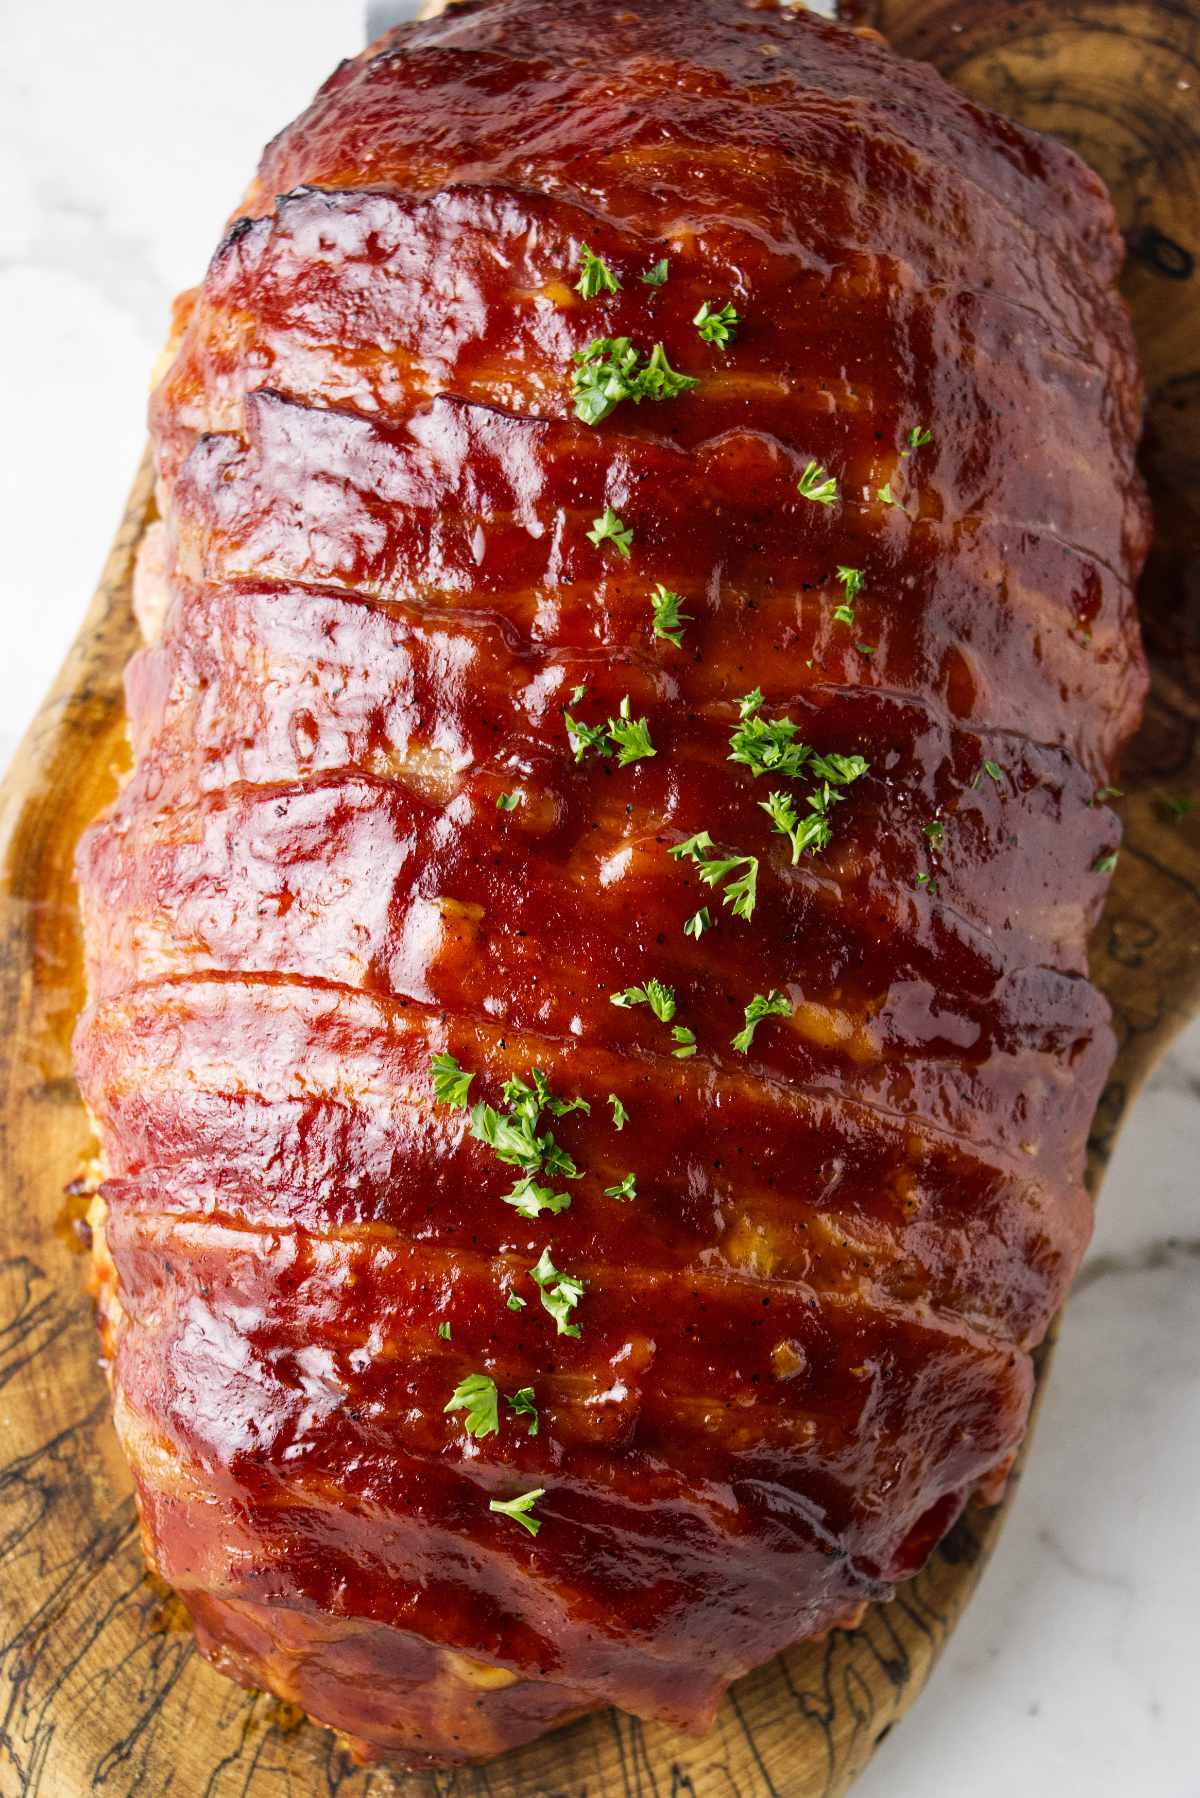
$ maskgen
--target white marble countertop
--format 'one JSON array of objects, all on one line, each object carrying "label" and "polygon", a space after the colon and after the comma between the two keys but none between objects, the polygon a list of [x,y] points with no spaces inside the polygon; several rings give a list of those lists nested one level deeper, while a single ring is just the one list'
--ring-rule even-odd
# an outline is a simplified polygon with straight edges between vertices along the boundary
[{"label": "white marble countertop", "polygon": [[[64,0],[52,7],[14,1],[0,10],[0,136],[6,195],[0,214],[0,385],[5,453],[0,475],[0,594],[6,635],[0,670],[0,766],[6,763],[73,635],[104,557],[142,449],[144,390],[174,290],[196,280],[263,141],[302,105],[321,78],[362,40],[362,0],[212,0],[187,10],[148,0]],[[1200,1028],[1181,1043],[1139,1105],[1109,1175],[1094,1243],[1068,1314],[1032,1457],[997,1557],[923,1700],[886,1743],[859,1788],[864,1798],[1037,1798],[1074,1790],[1096,1798],[1200,1798],[1200,1756],[1195,1719],[1200,1576],[1197,1530],[1200,1448]]]}]

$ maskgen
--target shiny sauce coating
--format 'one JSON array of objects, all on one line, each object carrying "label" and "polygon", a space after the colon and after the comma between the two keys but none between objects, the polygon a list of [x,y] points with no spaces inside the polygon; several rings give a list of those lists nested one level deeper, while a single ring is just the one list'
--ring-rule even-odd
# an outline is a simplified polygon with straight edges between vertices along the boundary
[{"label": "shiny sauce coating", "polygon": [[[1120,831],[1103,798],[1146,686],[1132,593],[1148,530],[1133,458],[1141,406],[1110,204],[1071,153],[992,116],[873,41],[795,10],[731,0],[469,0],[442,19],[399,29],[341,68],[272,145],[200,288],[182,297],[151,410],[163,513],[140,570],[150,637],[126,675],[134,771],[79,850],[90,990],[76,1057],[110,1172],[97,1213],[97,1283],[118,1428],[136,1477],[148,1557],[190,1606],[202,1648],[227,1673],[299,1703],[370,1757],[430,1765],[489,1755],[602,1703],[703,1729],[729,1681],[790,1643],[847,1622],[914,1572],[972,1494],[997,1495],[1027,1423],[1033,1351],[1068,1288],[1089,1231],[1083,1148],[1114,1045],[1085,957]],[[540,1118],[580,1177],[537,1174],[571,1204],[523,1217],[486,1126],[434,1090],[435,1055],[471,1074],[469,1100],[506,1112],[515,1075],[590,1106]],[[803,815],[821,782],[730,759],[747,717],[867,767],[826,798],[831,841],[797,855],[763,804],[783,792]],[[694,386],[581,419],[578,353],[600,338],[663,354]],[[495,1382],[499,1427],[477,1434],[450,1397],[471,1374]],[[564,1334],[531,1272],[545,1252],[578,1287]],[[667,591],[684,621],[656,635],[652,595]],[[753,909],[740,916],[728,885],[754,863]],[[724,337],[697,328],[705,304],[737,315]],[[617,755],[626,721],[654,753]],[[671,989],[669,1016],[646,1002],[647,981]],[[739,1045],[749,1006],[778,1001]],[[532,1388],[538,1428],[507,1398]],[[610,278],[579,292],[591,256]]]}]

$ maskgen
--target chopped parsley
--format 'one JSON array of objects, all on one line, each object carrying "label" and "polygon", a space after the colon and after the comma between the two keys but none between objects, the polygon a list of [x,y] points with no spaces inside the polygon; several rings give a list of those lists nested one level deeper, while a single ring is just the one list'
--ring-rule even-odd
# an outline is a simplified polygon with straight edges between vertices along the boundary
[{"label": "chopped parsley", "polygon": [[1098,857],[1093,865],[1093,871],[1099,874],[1106,875],[1113,873],[1118,861],[1118,851],[1113,851]]},{"label": "chopped parsley", "polygon": [[[482,1101],[470,1108],[470,1134],[490,1148],[502,1162],[520,1169],[520,1176],[503,1201],[514,1206],[522,1216],[533,1218],[545,1211],[556,1213],[569,1207],[570,1196],[538,1184],[534,1177],[539,1172],[568,1180],[581,1178],[581,1170],[549,1131],[538,1135],[538,1125],[544,1109],[558,1118],[574,1110],[591,1109],[581,1097],[567,1101],[555,1098],[541,1069],[533,1069],[528,1082],[515,1075],[506,1082],[502,1093],[511,1110],[504,1114]],[[435,1070],[435,1080],[442,1078],[446,1103],[465,1109],[469,1076],[455,1064]],[[453,1062],[451,1057],[439,1057],[434,1061]]]},{"label": "chopped parsley", "polygon": [[855,646],[860,653],[870,657],[877,652],[877,646],[867,644],[864,642],[858,642]]},{"label": "chopped parsley", "polygon": [[542,1305],[555,1320],[558,1334],[579,1338],[580,1328],[569,1320],[585,1289],[585,1283],[580,1279],[561,1273],[554,1267],[548,1249],[543,1249],[538,1263],[528,1271],[540,1290]]},{"label": "chopped parsley", "polygon": [[908,438],[908,449],[902,453],[907,454],[913,450],[925,446],[932,442],[932,432],[924,427],[917,425],[910,430]]},{"label": "chopped parsley", "polygon": [[773,989],[767,995],[756,994],[745,1008],[745,1026],[731,1038],[731,1046],[739,1052],[748,1054],[758,1025],[766,1018],[772,1016],[790,1016],[793,1008],[785,994]]},{"label": "chopped parsley", "polygon": [[598,548],[606,541],[611,541],[624,559],[630,558],[633,533],[611,506],[607,505],[603,514],[594,520],[592,529],[587,532],[588,539]]},{"label": "chopped parsley", "polygon": [[542,1521],[531,1515],[533,1504],[544,1495],[545,1489],[539,1487],[507,1501],[493,1500],[489,1501],[489,1510],[511,1518],[535,1537],[540,1530]]},{"label": "chopped parsley", "polygon": [[1102,804],[1112,799],[1124,797],[1123,791],[1115,787],[1102,787],[1093,794],[1092,805]]},{"label": "chopped parsley", "polygon": [[937,849],[943,845],[945,830],[944,823],[940,820],[933,820],[923,825],[923,832],[932,846]]},{"label": "chopped parsley", "polygon": [[526,1308],[527,1301],[514,1291],[508,1294],[506,1302],[507,1308],[511,1311],[518,1311]]},{"label": "chopped parsley", "polygon": [[715,921],[712,917],[707,906],[701,908],[686,921],[683,927],[684,934],[699,940],[706,929],[712,929],[715,925]]},{"label": "chopped parsley", "polygon": [[1004,773],[1001,767],[993,760],[985,759],[982,765],[984,771],[996,784],[1002,784],[1004,777]]},{"label": "chopped parsley", "polygon": [[[612,753],[607,740],[607,728],[603,725],[589,725],[578,720],[569,712],[563,709],[564,724],[576,763],[582,762],[588,753],[593,751],[604,757],[610,757]],[[576,689],[577,694],[583,689]]]},{"label": "chopped parsley", "polygon": [[1187,816],[1196,809],[1196,800],[1187,795],[1173,795],[1161,794],[1160,799],[1163,808],[1169,817],[1176,822]]},{"label": "chopped parsley", "polygon": [[493,1379],[486,1374],[476,1373],[467,1376],[455,1389],[451,1398],[444,1408],[444,1413],[466,1411],[465,1427],[469,1435],[481,1438],[498,1432],[499,1425],[497,1388]]},{"label": "chopped parsley", "polygon": [[612,1107],[613,1125],[618,1132],[622,1130],[628,1118],[628,1113],[619,1097],[611,1092],[608,1096],[608,1101]]},{"label": "chopped parsley", "polygon": [[591,301],[603,292],[617,293],[622,285],[619,279],[599,256],[595,255],[585,242],[580,248],[581,274],[576,288],[585,301]]},{"label": "chopped parsley", "polygon": [[863,572],[859,569],[839,564],[836,569],[836,580],[843,586],[847,602],[852,602],[861,590],[864,582]]},{"label": "chopped parsley", "polygon": [[[793,780],[812,776],[832,787],[846,786],[868,771],[869,764],[862,755],[819,754],[798,738],[798,726],[790,718],[766,719],[759,715],[763,699],[761,690],[755,689],[740,700],[740,721],[731,736],[729,760],[747,766],[755,778],[768,774]],[[762,808],[771,812],[769,803]],[[827,809],[827,803],[817,809]]]},{"label": "chopped parsley", "polygon": [[521,802],[521,794],[519,790],[515,790],[511,793],[502,793],[498,796],[496,804],[499,811],[510,812],[516,809]]},{"label": "chopped parsley", "polygon": [[696,1040],[694,1031],[685,1026],[675,1025],[672,1029],[672,1037],[678,1046],[671,1052],[675,1059],[688,1059],[696,1053]]},{"label": "chopped parsley", "polygon": [[689,858],[695,866],[700,879],[709,886],[719,886],[739,867],[746,871],[735,880],[731,880],[722,895],[723,902],[731,907],[734,915],[749,921],[755,906],[759,862],[756,856],[739,854],[730,857],[708,856],[706,852],[714,846],[709,832],[699,832],[683,843],[675,846],[668,853],[675,859]]},{"label": "chopped parsley", "polygon": [[577,419],[591,427],[601,423],[623,400],[639,404],[644,400],[668,401],[698,385],[698,377],[687,376],[672,369],[660,341],[645,359],[628,337],[595,339],[585,348],[573,353],[572,385]]},{"label": "chopped parsley", "polygon": [[826,468],[811,459],[804,470],[798,483],[798,492],[804,497],[815,503],[827,506],[831,505],[838,499],[838,487],[836,479],[830,476]]},{"label": "chopped parsley", "polygon": [[631,1172],[616,1184],[604,1189],[605,1195],[620,1201],[631,1201],[637,1198],[635,1175]]},{"label": "chopped parsley", "polygon": [[513,1206],[522,1217],[533,1220],[545,1211],[555,1215],[571,1206],[570,1194],[556,1192],[551,1188],[538,1184],[532,1174],[524,1174],[518,1178],[510,1192],[502,1196],[503,1202]]},{"label": "chopped parsley", "polygon": [[681,610],[683,603],[682,596],[658,582],[651,596],[653,636],[672,642],[676,647],[682,647],[681,636],[683,626],[692,620],[691,615]]},{"label": "chopped parsley", "polygon": [[665,284],[669,275],[669,259],[663,258],[656,263],[639,277],[640,281],[644,284],[652,286],[661,286]]},{"label": "chopped parsley", "polygon": [[675,1016],[676,1004],[674,989],[651,977],[643,986],[632,986],[610,996],[612,1004],[621,1008],[630,1008],[643,1004],[648,1004],[653,1013],[661,1022],[668,1023]]},{"label": "chopped parsley", "polygon": [[742,320],[731,302],[727,302],[718,308],[706,299],[692,321],[703,341],[726,350],[732,341],[738,327]]},{"label": "chopped parsley", "polygon": [[437,1328],[437,1334],[440,1339],[447,1340],[451,1340],[451,1325],[449,1321],[442,1321]]},{"label": "chopped parsley", "polygon": [[877,498],[883,503],[891,507],[900,507],[900,501],[893,495],[890,481],[876,490]]},{"label": "chopped parsley", "polygon": [[510,1396],[506,1394],[505,1403],[512,1411],[515,1418],[526,1417],[530,1420],[528,1426],[528,1435],[532,1437],[537,1435],[539,1430],[539,1416],[535,1398],[535,1393],[533,1387],[523,1387]]},{"label": "chopped parsley", "polygon": [[655,756],[657,752],[651,741],[647,719],[633,720],[630,715],[630,700],[626,695],[620,702],[618,718],[608,720],[607,730],[609,738],[617,748],[617,766],[624,767],[641,759]]},{"label": "chopped parsley", "polygon": [[451,1053],[440,1053],[431,1058],[430,1066],[433,1077],[435,1101],[460,1109],[467,1109],[469,1087],[474,1077],[473,1073],[463,1070]]},{"label": "chopped parsley", "polygon": [[855,613],[848,604],[839,604],[834,611],[833,616],[836,621],[852,626],[855,622]]}]

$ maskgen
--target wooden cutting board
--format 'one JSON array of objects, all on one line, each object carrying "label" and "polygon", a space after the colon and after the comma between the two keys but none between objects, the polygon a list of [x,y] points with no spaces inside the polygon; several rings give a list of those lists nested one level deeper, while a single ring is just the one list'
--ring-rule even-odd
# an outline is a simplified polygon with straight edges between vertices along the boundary
[{"label": "wooden cutting board", "polygon": [[[87,1195],[65,1190],[78,1176],[89,1138],[71,1075],[68,1039],[82,997],[71,857],[80,829],[109,798],[124,755],[120,670],[134,643],[129,584],[135,546],[152,512],[151,479],[142,469],[92,607],[56,684],[22,747],[0,795],[0,1384],[0,1794],[58,1798],[175,1794],[179,1798],[382,1798],[382,1794],[578,1798],[809,1798],[843,1791],[920,1689],[974,1589],[1005,1513],[971,1511],[939,1546],[925,1572],[855,1630],[794,1649],[733,1687],[713,1733],[699,1744],[610,1711],[481,1768],[440,1776],[365,1772],[290,1708],[221,1680],[195,1653],[180,1603],[143,1573],[129,1480],[109,1426],[78,1228]],[[1192,271],[1200,240],[1200,0],[862,0],[854,16],[880,26],[905,53],[929,59],[976,97],[1075,144],[1112,185],[1132,247],[1126,287],[1138,329],[1150,395],[1145,457],[1160,533],[1144,586],[1144,617],[1155,677],[1149,710],[1124,775],[1126,841],[1094,952],[1094,971],[1113,1002],[1122,1050],[1096,1119],[1092,1174],[1097,1180],[1132,1097],[1170,1038],[1200,1007],[1200,809],[1179,818],[1170,802],[1200,798],[1200,286]]]}]

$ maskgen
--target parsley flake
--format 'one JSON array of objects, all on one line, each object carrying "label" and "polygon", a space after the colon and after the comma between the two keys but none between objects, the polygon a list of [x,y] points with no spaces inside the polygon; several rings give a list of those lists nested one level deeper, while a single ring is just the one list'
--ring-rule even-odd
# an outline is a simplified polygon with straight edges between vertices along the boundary
[{"label": "parsley flake", "polygon": [[1163,809],[1172,820],[1177,822],[1188,815],[1196,809],[1196,801],[1188,795],[1171,795],[1163,794],[1159,796]]},{"label": "parsley flake", "polygon": [[669,275],[669,259],[663,258],[638,277],[643,284],[653,286],[661,286],[665,284]]},{"label": "parsley flake", "polygon": [[572,387],[577,419],[591,427],[601,423],[623,400],[641,404],[643,400],[668,401],[698,385],[698,378],[682,374],[672,368],[660,341],[645,359],[628,337],[598,338],[573,355]]},{"label": "parsley flake", "polygon": [[827,506],[831,505],[838,499],[838,487],[836,479],[830,476],[826,468],[813,460],[809,460],[798,482],[798,492],[804,497],[815,503]]},{"label": "parsley flake", "polygon": [[864,576],[862,570],[844,565],[838,565],[836,569],[836,580],[843,586],[847,602],[852,602],[861,590],[864,583]]},{"label": "parsley flake", "polygon": [[643,986],[632,986],[610,996],[610,1002],[620,1008],[631,1008],[641,1004],[648,1004],[656,1017],[662,1022],[667,1023],[674,1017],[676,1009],[675,990],[654,978],[650,978]]},{"label": "parsley flake", "polygon": [[609,1093],[607,1097],[612,1109],[614,1127],[618,1132],[622,1130],[628,1119],[628,1113],[619,1097],[613,1093]]},{"label": "parsley flake", "polygon": [[607,731],[605,725],[589,725],[578,720],[569,712],[564,709],[563,716],[565,729],[577,764],[583,761],[588,753],[593,751],[604,757],[610,757],[612,753],[607,740]]},{"label": "parsley flake", "polygon": [[637,1198],[635,1175],[631,1172],[616,1184],[604,1189],[605,1195],[620,1201],[631,1201]]},{"label": "parsley flake", "polygon": [[526,1308],[527,1301],[515,1292],[510,1292],[507,1297],[506,1303],[507,1307],[510,1311],[518,1311]]},{"label": "parsley flake", "polygon": [[505,1403],[512,1411],[515,1418],[526,1417],[530,1420],[528,1424],[528,1435],[532,1437],[537,1435],[539,1430],[539,1416],[535,1398],[535,1393],[533,1387],[525,1387],[510,1395],[506,1395]]},{"label": "parsley flake", "polygon": [[941,847],[944,841],[945,827],[941,820],[933,820],[923,825],[923,831],[932,846],[936,849]]},{"label": "parsley flake", "polygon": [[555,1320],[558,1334],[579,1338],[580,1328],[569,1320],[585,1289],[585,1283],[580,1279],[561,1273],[554,1267],[548,1250],[544,1248],[537,1264],[528,1270],[540,1291],[542,1305]]},{"label": "parsley flake", "polygon": [[437,1334],[440,1339],[447,1340],[451,1340],[451,1325],[449,1321],[444,1321],[438,1324],[437,1330]]},{"label": "parsley flake", "polygon": [[510,812],[516,809],[520,805],[522,796],[520,790],[515,790],[511,793],[502,793],[498,796],[496,804],[499,811]]},{"label": "parsley flake", "polygon": [[611,506],[606,506],[604,513],[593,521],[592,529],[586,533],[589,540],[598,548],[606,541],[611,541],[624,559],[630,558],[633,533]]},{"label": "parsley flake", "polygon": [[689,858],[696,867],[699,878],[706,884],[717,887],[741,867],[746,871],[727,885],[722,895],[723,902],[731,906],[734,915],[749,921],[754,909],[759,862],[757,856],[737,854],[731,857],[708,857],[707,852],[713,845],[709,832],[700,832],[683,843],[675,846],[668,853],[675,859]]},{"label": "parsley flake", "polygon": [[703,341],[727,350],[742,319],[730,301],[717,309],[712,302],[707,300],[702,305],[692,321]]},{"label": "parsley flake", "polygon": [[440,1053],[431,1058],[430,1066],[433,1077],[435,1101],[460,1109],[467,1109],[469,1088],[475,1074],[463,1070],[451,1053]]},{"label": "parsley flake", "polygon": [[585,301],[590,301],[603,292],[617,293],[621,286],[620,280],[608,267],[605,262],[584,243],[580,249],[581,273],[576,289]]},{"label": "parsley flake", "polygon": [[887,506],[900,508],[901,502],[894,496],[890,481],[876,490],[877,498]]},{"label": "parsley flake", "polygon": [[1112,799],[1124,797],[1123,791],[1115,787],[1102,787],[1096,790],[1091,803],[1095,805],[1104,803]]},{"label": "parsley flake", "polygon": [[833,616],[836,621],[852,626],[855,622],[855,613],[848,604],[839,604],[834,611]]},{"label": "parsley flake", "polygon": [[731,1038],[731,1046],[740,1053],[748,1053],[758,1026],[766,1018],[772,1016],[790,1016],[793,1008],[785,993],[773,989],[768,994],[756,994],[745,1008],[745,1026]]},{"label": "parsley flake", "polygon": [[683,927],[684,934],[699,940],[706,929],[715,928],[715,922],[706,906],[701,908],[686,921]]},{"label": "parsley flake", "polygon": [[1114,851],[1098,857],[1093,865],[1093,871],[1099,874],[1106,875],[1113,873],[1118,861],[1118,852]]},{"label": "parsley flake", "polygon": [[493,1500],[489,1501],[489,1510],[511,1518],[535,1537],[541,1528],[542,1521],[531,1515],[533,1504],[544,1495],[546,1489],[536,1488],[507,1501]]},{"label": "parsley flake", "polygon": [[497,1388],[493,1379],[486,1374],[476,1373],[467,1376],[455,1389],[450,1401],[443,1408],[445,1414],[466,1410],[465,1427],[469,1435],[481,1438],[498,1432],[499,1425]]},{"label": "parsley flake", "polygon": [[1004,777],[1004,773],[1001,767],[994,760],[986,759],[982,764],[984,772],[997,784],[1002,784]]},{"label": "parsley flake", "polygon": [[675,1025],[672,1030],[672,1036],[678,1046],[671,1052],[675,1059],[688,1059],[696,1053],[696,1040],[694,1031],[685,1026]]},{"label": "parsley flake", "polygon": [[652,617],[652,631],[654,636],[670,641],[676,647],[682,647],[681,635],[684,624],[692,621],[692,616],[681,610],[683,603],[682,596],[658,583],[651,595]]},{"label": "parsley flake", "polygon": [[633,720],[630,715],[630,700],[626,695],[620,702],[618,719],[608,719],[607,729],[609,738],[617,747],[617,767],[624,767],[638,760],[654,756],[658,753],[651,742],[647,719]]},{"label": "parsley flake", "polygon": [[932,431],[918,425],[911,428],[908,437],[908,449],[903,453],[907,455],[913,450],[927,445],[932,442]]}]

